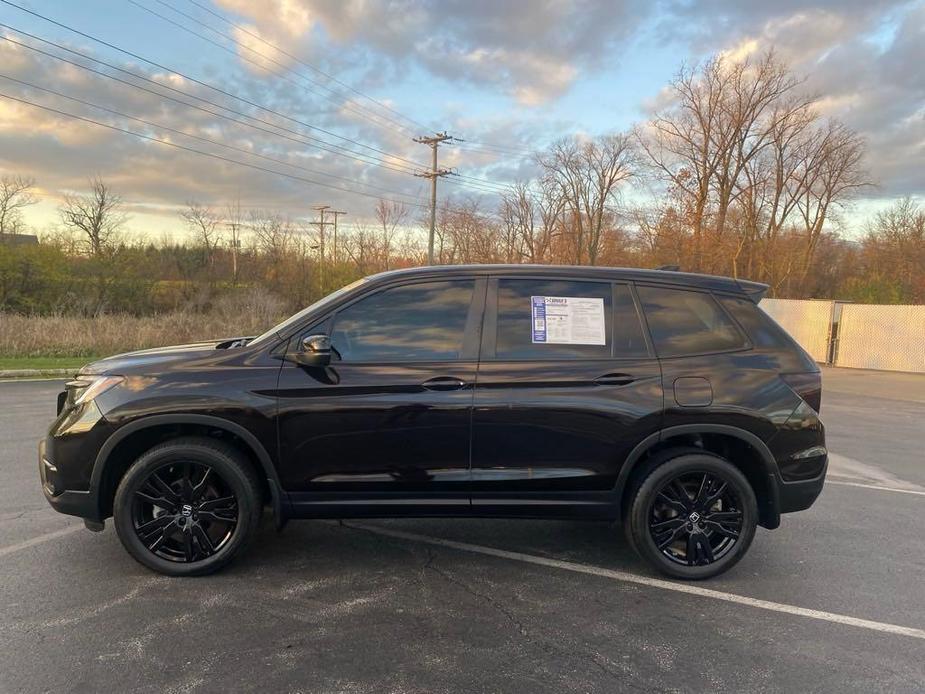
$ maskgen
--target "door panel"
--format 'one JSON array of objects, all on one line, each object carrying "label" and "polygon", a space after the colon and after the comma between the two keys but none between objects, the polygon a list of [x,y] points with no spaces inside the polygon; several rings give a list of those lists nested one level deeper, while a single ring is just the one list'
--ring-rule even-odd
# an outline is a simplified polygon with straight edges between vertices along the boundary
[{"label": "door panel", "polygon": [[473,413],[473,493],[488,492],[596,491],[609,490],[614,487],[621,462],[639,441],[659,428],[662,409],[662,391],[659,365],[654,359],[581,362],[556,361],[534,362],[483,362],[480,366]]},{"label": "door panel", "polygon": [[469,457],[469,431],[476,361],[447,363],[370,365],[339,363],[325,369],[305,368],[288,364],[281,371],[279,393],[279,418],[283,485],[289,491],[341,492],[467,492]]},{"label": "door panel", "polygon": [[471,413],[485,293],[485,280],[457,279],[406,283],[377,290],[338,310],[311,331],[330,330],[334,359],[328,367],[307,367],[287,362],[281,371],[278,391],[281,482],[294,502],[336,503],[340,500],[377,500],[403,511],[402,498],[446,495],[468,508]]},{"label": "door panel", "polygon": [[[473,409],[472,480],[473,507],[508,506],[508,512],[529,513],[530,504],[561,501],[567,504],[580,503],[582,499],[601,498],[606,506],[624,458],[640,440],[660,429],[663,406],[661,371],[643,332],[636,300],[627,284],[548,279],[501,279],[489,283],[486,306],[486,324]],[[606,344],[538,344],[531,332],[536,326],[529,310],[538,297],[600,298],[605,304]]]}]

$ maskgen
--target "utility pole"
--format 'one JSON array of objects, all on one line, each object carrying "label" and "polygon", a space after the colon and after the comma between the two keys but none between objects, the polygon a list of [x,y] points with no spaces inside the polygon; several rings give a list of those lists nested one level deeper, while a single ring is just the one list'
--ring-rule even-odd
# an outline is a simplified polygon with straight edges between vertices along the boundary
[{"label": "utility pole", "polygon": [[232,220],[227,224],[231,232],[231,241],[230,243],[232,255],[233,275],[232,284],[237,285],[238,267],[238,252],[240,247],[239,234],[239,224],[236,220]]},{"label": "utility pole", "polygon": [[434,265],[434,244],[436,220],[437,179],[452,172],[447,169],[438,169],[438,158],[437,151],[440,144],[447,141],[458,139],[448,135],[445,131],[431,136],[423,136],[414,138],[415,142],[428,145],[432,148],[432,171],[416,174],[416,176],[431,179],[431,214],[428,244],[428,265]]},{"label": "utility pole", "polygon": [[244,226],[239,197],[233,203],[228,205],[227,212],[229,219],[228,225],[231,232],[231,243],[233,270],[233,278],[232,283],[236,287],[238,278],[238,255],[241,245],[240,241],[241,231]]},{"label": "utility pole", "polygon": [[333,224],[333,249],[332,253],[333,259],[335,266],[337,262],[337,221],[339,216],[348,214],[344,211],[331,210],[330,214],[332,214],[334,219]]},{"label": "utility pole", "polygon": [[325,245],[324,241],[325,237],[325,226],[332,223],[325,221],[325,211],[331,208],[327,205],[317,205],[312,208],[320,213],[320,221],[309,223],[319,227],[320,235],[319,250],[320,248],[320,289],[323,296],[324,293],[324,278],[325,256]]}]

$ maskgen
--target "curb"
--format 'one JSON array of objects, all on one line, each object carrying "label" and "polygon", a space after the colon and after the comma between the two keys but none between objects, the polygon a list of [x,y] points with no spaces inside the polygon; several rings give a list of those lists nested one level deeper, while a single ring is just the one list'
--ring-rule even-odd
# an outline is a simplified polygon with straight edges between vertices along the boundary
[{"label": "curb", "polygon": [[0,370],[0,379],[15,379],[54,376],[61,376],[68,377],[74,375],[78,369],[16,369],[14,370]]}]

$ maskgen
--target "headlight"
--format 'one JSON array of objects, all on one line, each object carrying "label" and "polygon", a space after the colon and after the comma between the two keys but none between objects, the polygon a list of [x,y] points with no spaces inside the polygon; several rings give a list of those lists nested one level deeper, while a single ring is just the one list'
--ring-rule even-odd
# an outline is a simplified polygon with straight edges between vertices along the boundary
[{"label": "headlight", "polygon": [[78,376],[76,380],[67,383],[66,387],[70,396],[69,399],[74,407],[90,401],[122,382],[125,378],[121,376]]}]

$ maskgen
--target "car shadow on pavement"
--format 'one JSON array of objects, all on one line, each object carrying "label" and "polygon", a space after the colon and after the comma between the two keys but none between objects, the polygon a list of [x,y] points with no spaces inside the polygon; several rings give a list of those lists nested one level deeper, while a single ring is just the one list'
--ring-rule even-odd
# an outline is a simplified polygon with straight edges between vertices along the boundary
[{"label": "car shadow on pavement", "polygon": [[[462,558],[473,554],[449,547],[435,547],[430,543],[380,534],[376,531],[409,533],[430,538],[596,566],[613,570],[655,576],[628,544],[618,524],[602,522],[517,519],[367,519],[295,521],[277,533],[268,518],[250,550],[224,571],[245,572],[254,570],[271,571],[277,566],[286,573],[304,567],[309,573],[322,556],[325,561],[338,560],[346,570],[381,569],[383,558],[396,552],[419,554],[435,551],[454,554]],[[508,561],[497,557],[492,561]]]}]

